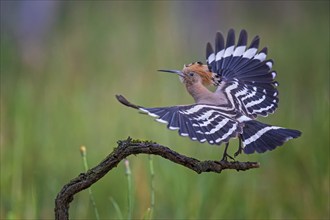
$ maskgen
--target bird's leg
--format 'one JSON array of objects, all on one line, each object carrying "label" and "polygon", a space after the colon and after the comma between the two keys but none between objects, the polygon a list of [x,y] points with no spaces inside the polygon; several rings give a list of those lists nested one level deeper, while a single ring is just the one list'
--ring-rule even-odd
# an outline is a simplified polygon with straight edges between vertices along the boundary
[{"label": "bird's leg", "polygon": [[228,157],[233,160],[235,160],[233,157],[228,154],[227,155],[227,150],[229,145],[229,141],[228,144],[227,142],[225,148],[222,159],[220,160],[223,161],[227,161],[227,157]]},{"label": "bird's leg", "polygon": [[236,157],[240,154],[241,154],[243,149],[242,146],[242,137],[240,134],[238,140],[239,138],[239,145],[238,150],[234,153],[234,157]]}]

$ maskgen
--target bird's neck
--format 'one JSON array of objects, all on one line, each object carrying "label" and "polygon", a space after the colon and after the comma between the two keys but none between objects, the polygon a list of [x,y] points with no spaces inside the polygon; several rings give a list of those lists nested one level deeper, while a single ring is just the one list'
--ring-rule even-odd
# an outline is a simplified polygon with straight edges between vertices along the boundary
[{"label": "bird's neck", "polygon": [[[212,95],[214,94],[205,87],[205,86],[200,83],[194,83],[192,84],[186,84],[186,88],[189,93],[194,99],[196,103],[211,104],[210,101],[210,97],[214,96]],[[204,103],[207,102],[209,103]]]}]

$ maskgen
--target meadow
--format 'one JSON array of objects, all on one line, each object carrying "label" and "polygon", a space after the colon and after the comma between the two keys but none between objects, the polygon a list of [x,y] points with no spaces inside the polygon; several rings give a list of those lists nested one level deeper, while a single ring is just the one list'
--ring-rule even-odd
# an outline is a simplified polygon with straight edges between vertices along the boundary
[{"label": "meadow", "polygon": [[[329,81],[329,1],[229,2],[184,2],[86,1],[70,2],[54,1],[41,9],[49,12],[39,16],[34,10],[44,3],[36,1],[26,5],[20,2],[1,1],[1,55],[0,59],[1,81],[0,120],[1,180],[0,219],[53,219],[54,200],[61,187],[85,170],[79,150],[82,145],[86,146],[89,167],[97,165],[117,146],[116,142],[129,137],[158,142],[182,154],[202,160],[216,160],[221,158],[224,146],[212,146],[191,141],[149,118],[119,104],[115,98],[115,94],[122,94],[134,103],[146,106],[165,106],[193,103],[192,99],[176,76],[158,72],[157,69],[181,69],[183,65],[196,61],[205,62],[205,42],[213,41],[216,31],[227,32],[229,28],[234,28],[237,34],[242,27],[249,32],[249,42],[255,34],[261,37],[261,46],[267,46],[269,50],[268,57],[275,61],[274,68],[278,74],[280,103],[276,113],[260,120],[266,123],[301,130],[302,136],[273,151],[262,154],[240,155],[238,161],[260,161],[261,168],[242,172],[227,170],[220,174],[210,173],[199,174],[157,156],[152,157],[153,162],[155,203],[153,214],[153,219],[330,219],[329,160],[329,112],[330,108]],[[121,217],[113,204],[114,200],[122,213],[122,218],[127,218],[128,206],[127,199],[128,191],[125,167],[124,162],[91,187],[101,219],[117,219]],[[148,155],[128,156],[131,171],[132,197],[132,217],[138,219],[143,218],[151,204],[151,176]],[[76,196],[70,207],[71,219],[96,219],[87,189]],[[236,151],[237,139],[230,143],[230,154]]]}]

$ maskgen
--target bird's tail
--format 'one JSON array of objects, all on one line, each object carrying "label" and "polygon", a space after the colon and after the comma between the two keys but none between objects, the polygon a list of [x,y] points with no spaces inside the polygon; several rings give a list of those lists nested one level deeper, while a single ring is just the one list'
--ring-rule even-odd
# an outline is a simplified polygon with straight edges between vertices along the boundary
[{"label": "bird's tail", "polygon": [[242,135],[243,147],[245,153],[250,154],[255,152],[262,153],[268,150],[272,150],[279,146],[283,145],[287,141],[291,139],[299,137],[301,134],[301,132],[297,130],[288,129],[280,127],[268,125],[254,120],[245,122]]}]

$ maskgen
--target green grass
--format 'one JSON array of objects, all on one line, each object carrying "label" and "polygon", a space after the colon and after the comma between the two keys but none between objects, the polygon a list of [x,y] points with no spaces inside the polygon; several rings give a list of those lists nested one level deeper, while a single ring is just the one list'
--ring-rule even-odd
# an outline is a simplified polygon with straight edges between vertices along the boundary
[{"label": "green grass", "polygon": [[[190,141],[149,118],[119,104],[114,98],[114,94],[123,94],[133,102],[144,106],[161,106],[190,103],[192,99],[175,76],[155,72],[161,68],[181,68],[183,64],[204,59],[205,42],[213,39],[217,30],[227,31],[230,27],[247,29],[251,36],[257,34],[261,35],[261,45],[268,45],[270,57],[274,59],[280,85],[280,105],[277,113],[261,120],[265,122],[301,130],[303,137],[291,141],[272,152],[252,155],[240,155],[239,160],[260,161],[261,168],[245,172],[227,171],[220,174],[209,173],[198,175],[191,171],[158,157],[153,157],[155,205],[152,211],[153,218],[228,219],[329,219],[329,213],[329,64],[329,2],[312,2],[273,3],[269,5],[258,3],[208,3],[209,7],[196,2],[192,3],[100,2],[94,4],[87,2],[64,4],[57,22],[45,48],[44,60],[35,67],[21,61],[17,43],[7,32],[1,32],[1,97],[0,104],[1,116],[0,146],[1,154],[1,178],[0,219],[20,219],[53,218],[54,200],[63,185],[82,171],[79,147],[84,144],[88,149],[89,167],[95,166],[116,147],[116,141],[130,136],[134,138],[152,140],[167,146],[181,153],[201,159],[220,159],[224,147],[215,147]],[[128,189],[123,162],[93,186],[93,194],[101,218],[119,218],[120,214],[111,201],[111,197],[126,217]],[[132,218],[143,218],[151,204],[149,159],[147,155],[128,157],[130,162],[133,200]],[[70,207],[70,216],[74,219],[95,218],[87,190],[77,195]],[[237,8],[237,14],[220,14],[222,8]],[[212,15],[205,11],[215,7],[219,13]],[[237,141],[230,144],[230,153],[235,152]],[[203,21],[203,25],[195,26]]]},{"label": "green grass", "polygon": [[[95,202],[95,200],[92,191],[92,187],[89,187],[88,190],[90,201],[93,207],[96,220],[99,220],[100,218],[97,206]],[[87,160],[87,150],[85,146],[81,146],[80,149],[81,156],[83,161],[84,169],[85,173],[86,172],[90,169],[89,168]]]}]

